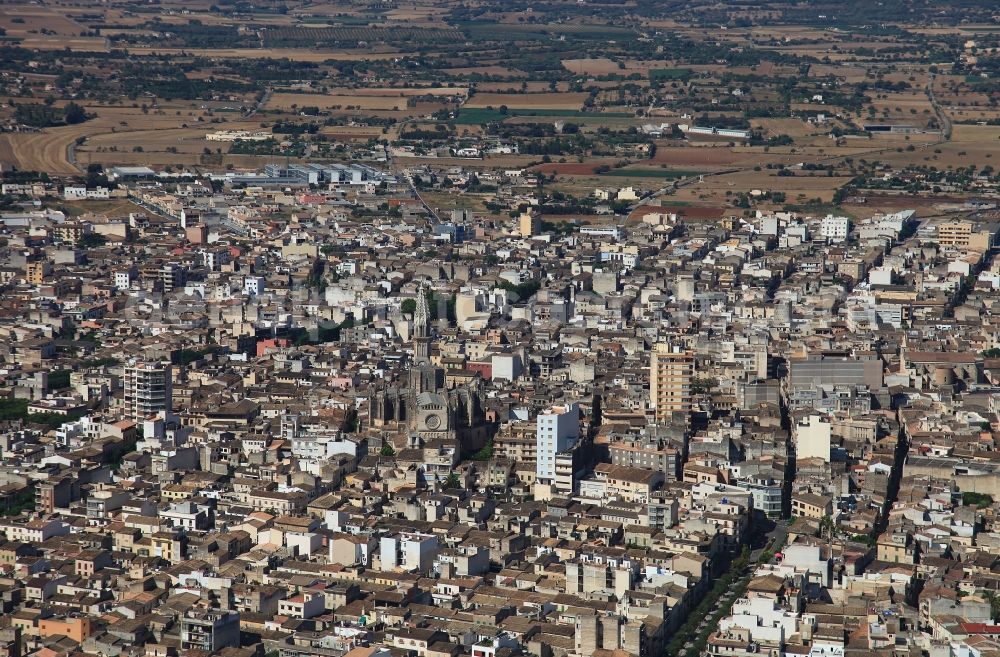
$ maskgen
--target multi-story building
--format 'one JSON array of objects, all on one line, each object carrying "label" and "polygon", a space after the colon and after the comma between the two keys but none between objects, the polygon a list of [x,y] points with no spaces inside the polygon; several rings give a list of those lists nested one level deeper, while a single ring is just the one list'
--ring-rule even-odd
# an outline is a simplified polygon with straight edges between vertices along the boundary
[{"label": "multi-story building", "polygon": [[538,414],[536,424],[536,478],[543,483],[553,483],[556,476],[556,454],[569,449],[580,436],[580,422],[579,407],[575,402],[559,406],[553,406]]},{"label": "multi-story building", "polygon": [[128,418],[139,421],[162,412],[170,413],[172,409],[172,391],[171,368],[170,363],[146,362],[133,362],[124,367],[124,395],[125,413]]},{"label": "multi-story building", "polygon": [[240,616],[236,612],[216,610],[190,610],[183,617],[181,627],[181,649],[186,650],[201,650],[209,652],[215,652],[228,647],[238,647],[240,643]]},{"label": "multi-story building", "polygon": [[381,566],[383,570],[390,570],[401,569],[407,571],[429,572],[440,550],[437,537],[432,535],[416,533],[402,533],[382,537],[380,541],[380,552]]},{"label": "multi-story building", "polygon": [[959,248],[969,248],[984,251],[992,247],[1000,230],[1000,224],[992,223],[977,224],[967,220],[957,220],[937,225],[937,233],[938,243],[942,246],[947,246]]},{"label": "multi-story building", "polygon": [[846,240],[850,230],[850,222],[849,218],[842,216],[828,215],[821,220],[821,237],[832,242],[842,242]]},{"label": "multi-story building", "polygon": [[645,440],[623,440],[612,443],[609,447],[609,453],[612,464],[633,467],[637,467],[649,469],[663,473],[670,480],[677,480],[677,473],[678,453],[675,448],[663,445],[661,441],[653,439]]},{"label": "multi-story building", "polygon": [[44,281],[45,277],[51,274],[52,268],[51,262],[43,259],[28,262],[25,266],[25,280],[32,285],[41,285]]},{"label": "multi-story building", "polygon": [[665,424],[670,422],[675,413],[689,413],[691,408],[691,385],[694,373],[694,357],[692,353],[665,343],[656,344],[651,356],[650,365],[650,403],[654,412],[655,421],[659,424]]},{"label": "multi-story building", "polygon": [[175,263],[165,263],[160,271],[160,276],[163,286],[163,292],[171,292],[183,288],[187,279],[186,270],[181,266]]}]

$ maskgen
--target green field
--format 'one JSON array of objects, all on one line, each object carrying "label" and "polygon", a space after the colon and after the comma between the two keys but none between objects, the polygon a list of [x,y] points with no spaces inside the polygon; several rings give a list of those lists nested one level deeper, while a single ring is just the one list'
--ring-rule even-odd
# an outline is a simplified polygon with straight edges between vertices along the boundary
[{"label": "green field", "polygon": [[578,110],[552,109],[510,109],[504,114],[500,110],[488,108],[464,108],[459,110],[457,117],[453,120],[456,125],[478,125],[486,123],[502,121],[507,118],[516,117],[539,117],[576,118],[584,120],[588,119],[619,118],[633,118],[633,114],[622,112],[589,112]]},{"label": "green field", "polygon": [[651,80],[676,80],[689,78],[693,73],[692,69],[688,68],[664,68],[662,69],[650,69],[649,76]]},{"label": "green field", "polygon": [[669,180],[683,178],[699,175],[705,172],[697,171],[666,169],[632,169],[622,168],[620,169],[613,169],[601,174],[602,176],[644,178],[651,178]]}]

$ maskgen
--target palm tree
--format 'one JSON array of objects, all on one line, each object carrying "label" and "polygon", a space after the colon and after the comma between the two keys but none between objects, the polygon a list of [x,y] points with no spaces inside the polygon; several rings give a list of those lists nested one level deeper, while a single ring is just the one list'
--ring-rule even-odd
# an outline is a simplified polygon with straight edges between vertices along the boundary
[{"label": "palm tree", "polygon": [[825,535],[829,540],[833,539],[835,532],[835,525],[832,516],[824,516],[819,523],[821,539]]}]

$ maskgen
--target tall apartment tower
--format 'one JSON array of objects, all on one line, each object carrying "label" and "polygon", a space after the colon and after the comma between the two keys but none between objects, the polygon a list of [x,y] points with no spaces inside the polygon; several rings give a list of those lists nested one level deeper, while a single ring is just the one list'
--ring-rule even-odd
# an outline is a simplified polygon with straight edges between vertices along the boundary
[{"label": "tall apartment tower", "polygon": [[579,406],[574,401],[570,403],[551,407],[538,414],[536,428],[536,478],[543,483],[554,483],[556,476],[556,455],[570,448],[580,438],[580,417]]},{"label": "tall apartment tower", "polygon": [[674,413],[689,413],[691,409],[691,386],[694,373],[694,355],[690,352],[666,343],[658,343],[651,354],[650,369],[650,401],[655,413],[656,424],[668,424]]},{"label": "tall apartment tower", "polygon": [[124,367],[124,399],[126,416],[138,422],[163,411],[172,412],[172,373],[171,364],[164,362],[131,362]]}]

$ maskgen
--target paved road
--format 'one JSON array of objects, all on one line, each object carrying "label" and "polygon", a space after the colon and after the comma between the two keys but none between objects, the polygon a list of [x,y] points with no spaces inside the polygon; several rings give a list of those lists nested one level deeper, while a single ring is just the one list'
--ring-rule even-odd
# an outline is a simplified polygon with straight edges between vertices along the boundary
[{"label": "paved road", "polygon": [[765,533],[764,538],[764,544],[754,548],[751,552],[751,563],[757,562],[764,551],[768,546],[775,544],[783,544],[787,538],[788,534],[788,520],[778,520],[770,530]]},{"label": "paved road", "polygon": [[669,191],[681,188],[694,183],[699,182],[708,177],[725,175],[742,171],[744,169],[736,168],[730,168],[722,170],[700,174],[683,178],[676,179],[669,184],[662,187],[642,197],[629,207],[630,212],[659,196],[666,194]]},{"label": "paved road", "polygon": [[261,110],[271,97],[272,92],[272,88],[267,88],[260,101],[255,104],[248,112],[243,115],[243,119],[250,119],[260,110]]},{"label": "paved road", "polygon": [[75,152],[76,144],[75,140],[69,143],[66,148],[66,158],[68,163],[72,166],[79,170],[81,170],[77,162]]},{"label": "paved road", "polygon": [[[777,520],[761,535],[755,536],[752,542],[758,544],[751,551],[747,569],[717,601],[716,610],[721,609],[725,610],[723,617],[728,613],[735,601],[736,593],[744,591],[753,575],[755,567],[764,551],[774,545],[781,544],[787,539],[788,531],[788,520]],[[709,624],[715,622],[715,611],[702,619],[692,634],[691,639],[684,644],[680,651],[682,655],[693,647],[694,640],[704,631]]]},{"label": "paved road", "polygon": [[[753,166],[730,168],[675,180],[671,183],[645,195],[629,206],[629,214],[636,209],[673,189],[677,189],[698,182],[705,178],[749,171],[753,170]],[[934,147],[950,140],[952,131],[952,122],[941,108],[933,94],[934,76],[932,75],[926,87],[925,92],[938,119],[941,130],[941,139],[917,145],[916,149],[925,149]],[[848,158],[862,158],[896,151],[897,146],[890,146],[847,155],[832,155],[812,161],[816,163],[830,163],[844,160]]]},{"label": "paved road", "polygon": [[926,94],[937,117],[942,133],[943,141],[950,140],[952,132],[952,121],[942,109],[938,103],[934,94],[934,90],[935,74],[931,74],[925,89]]},{"label": "paved road", "polygon": [[396,171],[406,182],[411,192],[426,210],[436,221],[440,221],[438,215],[421,196],[413,181],[412,176],[406,168],[401,165],[394,168],[392,156],[386,149],[387,165],[390,171]]}]

